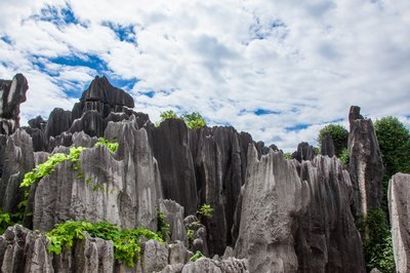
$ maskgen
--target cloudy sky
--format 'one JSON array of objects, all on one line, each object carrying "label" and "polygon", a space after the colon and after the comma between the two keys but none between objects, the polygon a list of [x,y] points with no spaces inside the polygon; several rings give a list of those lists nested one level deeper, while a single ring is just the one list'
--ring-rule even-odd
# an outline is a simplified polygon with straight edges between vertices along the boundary
[{"label": "cloudy sky", "polygon": [[28,101],[22,105],[22,120],[26,121],[39,114],[46,118],[54,106],[69,109],[96,75],[105,75],[117,86],[131,93],[136,101],[136,110],[148,113],[154,122],[158,119],[160,112],[171,109],[181,113],[198,111],[204,115],[210,125],[232,125],[240,131],[249,131],[255,139],[277,144],[282,149],[293,150],[300,141],[305,140],[314,144],[319,129],[330,121],[345,124],[349,105],[360,105],[364,114],[373,118],[389,115],[397,116],[408,125],[410,124],[410,0],[342,0],[336,1],[314,0],[305,1],[295,0],[176,0],[152,1],[126,0],[122,1],[92,0],[0,0],[0,78],[9,78],[20,71],[29,79]]}]

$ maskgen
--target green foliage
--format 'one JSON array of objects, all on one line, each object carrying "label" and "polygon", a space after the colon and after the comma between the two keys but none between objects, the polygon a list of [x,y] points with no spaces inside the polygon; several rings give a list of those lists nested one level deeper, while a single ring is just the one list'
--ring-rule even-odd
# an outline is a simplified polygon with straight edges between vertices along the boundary
[{"label": "green foliage", "polygon": [[73,147],[69,149],[69,154],[57,153],[50,156],[45,162],[38,165],[31,171],[25,174],[24,178],[19,187],[24,187],[28,188],[33,184],[38,182],[44,177],[48,175],[54,171],[57,165],[65,161],[69,161],[73,163],[78,162],[81,152],[86,148],[82,147]]},{"label": "green foliage", "polygon": [[349,152],[347,148],[344,148],[340,154],[339,157],[340,160],[345,167],[348,166],[349,162]]},{"label": "green foliage", "polygon": [[4,233],[4,232],[12,223],[11,217],[9,213],[3,213],[0,209],[0,235]]},{"label": "green foliage", "polygon": [[164,241],[168,241],[168,240],[170,237],[171,236],[170,225],[167,221],[163,212],[158,211],[157,214],[157,227],[158,233],[162,239]]},{"label": "green foliage", "polygon": [[361,228],[362,234],[365,234],[363,242],[366,264],[369,271],[374,268],[377,268],[385,273],[391,273],[395,272],[395,266],[392,247],[392,240],[391,235],[384,211],[381,209],[374,209],[369,211],[365,219],[362,219]]},{"label": "green foliage", "polygon": [[183,118],[188,128],[192,129],[196,129],[205,127],[206,126],[206,122],[204,118],[197,112],[193,112],[193,113],[184,115]]},{"label": "green foliage", "polygon": [[288,160],[292,160],[293,158],[292,153],[288,152],[284,152],[286,153],[283,153],[283,157]]},{"label": "green foliage", "polygon": [[393,175],[398,172],[410,173],[410,133],[403,123],[402,123],[395,117],[388,116],[376,121],[375,126],[376,135],[378,140],[382,155],[383,163],[384,161],[386,175],[390,178]]},{"label": "green foliage", "polygon": [[117,142],[112,142],[104,138],[100,137],[95,145],[95,147],[101,146],[105,146],[111,153],[115,153],[118,149],[119,147],[119,143]]},{"label": "green foliage", "polygon": [[347,148],[348,138],[348,132],[343,126],[335,124],[329,124],[320,130],[318,138],[318,142],[321,144],[323,140],[326,135],[330,135],[332,138],[334,143],[335,151],[336,156],[339,157],[344,149]]},{"label": "green foliage", "polygon": [[212,205],[207,204],[203,204],[199,209],[197,212],[199,215],[207,218],[211,218],[213,215],[214,209],[210,206]]},{"label": "green foliage", "polygon": [[193,239],[194,241],[194,237],[195,231],[193,229],[189,229],[188,227],[187,232],[187,236],[189,243],[192,243]]},{"label": "green foliage", "polygon": [[194,262],[203,257],[204,257],[204,256],[201,251],[197,250],[195,253],[190,259],[191,262]]},{"label": "green foliage", "polygon": [[160,116],[161,122],[168,119],[177,119],[178,117],[176,113],[172,110],[168,110],[168,111],[161,112]]},{"label": "green foliage", "polygon": [[151,239],[161,242],[163,241],[160,235],[146,228],[126,229],[121,229],[117,226],[107,222],[101,222],[93,223],[85,221],[67,221],[63,223],[56,225],[52,230],[47,233],[47,237],[49,241],[48,250],[50,253],[60,254],[64,248],[71,248],[76,240],[84,240],[86,231],[90,236],[112,241],[114,246],[114,255],[115,259],[125,264],[129,267],[134,267],[141,253],[141,245],[143,238],[150,240]]}]

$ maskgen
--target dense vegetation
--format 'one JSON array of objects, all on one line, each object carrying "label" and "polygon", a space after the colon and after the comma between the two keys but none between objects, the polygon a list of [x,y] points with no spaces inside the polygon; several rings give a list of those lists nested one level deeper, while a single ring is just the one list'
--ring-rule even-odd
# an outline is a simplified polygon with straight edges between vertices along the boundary
[{"label": "dense vegetation", "polygon": [[162,112],[160,115],[160,122],[162,122],[168,119],[183,119],[188,128],[192,129],[196,129],[205,127],[206,123],[205,119],[201,116],[201,114],[197,112],[193,112],[189,114],[186,114],[180,117],[173,111],[171,110],[167,110],[169,111]]},{"label": "dense vegetation", "polygon": [[93,223],[86,221],[71,221],[71,220],[57,225],[50,231],[46,235],[49,242],[48,249],[50,253],[60,254],[64,248],[71,248],[76,240],[83,240],[87,232],[91,237],[100,238],[106,240],[110,240],[113,242],[115,259],[125,264],[129,267],[134,267],[141,254],[141,246],[143,238],[150,240],[150,238],[159,242],[163,242],[163,240],[159,234],[145,228],[127,229],[122,229],[117,226],[107,222],[101,222]]},{"label": "dense vegetation", "polygon": [[338,158],[347,147],[348,141],[348,132],[343,126],[335,124],[329,124],[321,129],[319,132],[318,141],[320,146],[326,135],[330,135],[332,138],[334,143],[335,153]]}]

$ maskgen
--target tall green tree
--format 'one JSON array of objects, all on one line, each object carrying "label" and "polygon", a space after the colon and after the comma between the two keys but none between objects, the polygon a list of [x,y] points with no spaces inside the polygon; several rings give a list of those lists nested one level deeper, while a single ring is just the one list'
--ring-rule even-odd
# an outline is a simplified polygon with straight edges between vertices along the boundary
[{"label": "tall green tree", "polygon": [[330,135],[332,137],[335,149],[335,153],[338,158],[342,154],[343,150],[347,148],[348,141],[348,137],[349,133],[348,132],[343,126],[335,124],[329,124],[322,128],[319,132],[318,142],[319,142],[320,146],[322,142],[326,135]]}]

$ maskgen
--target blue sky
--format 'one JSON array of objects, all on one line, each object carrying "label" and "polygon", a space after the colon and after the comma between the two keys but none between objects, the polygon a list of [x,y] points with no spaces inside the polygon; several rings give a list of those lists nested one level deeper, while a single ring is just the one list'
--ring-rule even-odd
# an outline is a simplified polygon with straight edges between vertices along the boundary
[{"label": "blue sky", "polygon": [[214,0],[204,1],[190,0],[158,1],[56,0],[33,1],[27,0],[1,0],[0,5],[0,78],[10,78],[17,72],[23,72],[29,81],[28,101],[22,105],[22,122],[40,114],[46,117],[54,107],[71,108],[91,80],[97,75],[107,75],[113,84],[126,90],[134,97],[136,104],[135,110],[148,113],[154,122],[158,119],[160,112],[171,109],[181,113],[199,110],[211,125],[232,125],[240,131],[249,131],[256,140],[262,140],[269,144],[273,143],[285,150],[293,150],[300,141],[308,141],[314,144],[319,129],[331,121],[345,125],[349,105],[360,105],[364,114],[374,119],[393,114],[410,126],[410,2],[406,0],[389,1],[373,0],[306,1],[286,0]]}]

